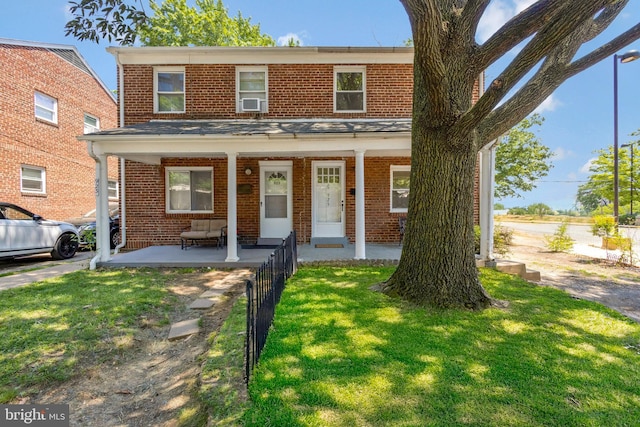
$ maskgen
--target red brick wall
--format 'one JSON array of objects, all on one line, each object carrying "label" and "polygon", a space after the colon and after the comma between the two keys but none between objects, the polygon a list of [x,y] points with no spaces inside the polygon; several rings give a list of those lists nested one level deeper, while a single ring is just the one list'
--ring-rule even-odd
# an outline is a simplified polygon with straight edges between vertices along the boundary
[{"label": "red brick wall", "polygon": [[[98,117],[102,129],[117,127],[117,108],[115,103],[94,78],[46,49],[31,47],[0,44],[0,139],[0,201],[18,204],[47,218],[62,219],[78,216],[95,208],[95,162],[88,154],[86,143],[78,141],[75,137],[84,133],[84,112]],[[20,193],[20,165],[29,165],[46,169],[46,194]],[[58,100],[58,124],[52,124],[36,119],[34,112],[34,91],[40,92]],[[117,159],[110,159],[109,175],[113,180],[118,178]]]},{"label": "red brick wall", "polygon": [[[269,112],[261,115],[262,118],[350,118],[411,117],[412,99],[412,64],[368,64],[366,70],[367,93],[366,104],[367,113],[333,113],[333,65],[286,64],[288,65],[268,65],[268,98]],[[153,114],[153,67],[144,65],[124,65],[125,118],[126,124],[142,123],[152,119],[225,119],[254,117],[255,113],[236,113],[236,65],[185,65],[185,84],[186,112],[182,114]]]},{"label": "red brick wall", "polygon": [[[226,218],[227,208],[227,158],[208,158],[186,159],[166,158],[161,165],[147,165],[131,162],[126,163],[127,199],[127,249],[134,249],[154,245],[178,245],[180,232],[189,225],[192,219],[205,218]],[[390,175],[391,165],[409,165],[409,159],[400,157],[366,157],[365,162],[365,208],[367,243],[398,243],[398,217],[403,214],[390,212]],[[350,189],[355,188],[355,159],[351,157],[339,158],[298,158],[293,160],[293,226],[297,231],[299,241],[309,243],[311,237],[312,181],[312,162],[320,160],[345,160],[345,211],[346,233],[351,242],[355,241],[355,195],[350,194]],[[166,213],[165,188],[165,169],[172,166],[214,167],[214,212],[210,214],[176,214]],[[241,242],[254,242],[259,237],[260,187],[259,160],[290,160],[279,158],[238,158],[237,165],[238,185],[251,185],[249,194],[237,194],[238,234]],[[243,172],[249,166],[254,172],[248,176]]]},{"label": "red brick wall", "polygon": [[[126,167],[127,193],[127,249],[135,249],[152,245],[179,244],[179,234],[195,218],[224,218],[227,211],[227,158],[167,158],[158,166],[128,162]],[[367,112],[358,114],[333,114],[333,65],[300,65],[268,65],[269,112],[263,118],[356,118],[411,117],[412,99],[412,64],[367,64]],[[126,124],[133,124],[155,119],[226,119],[254,117],[251,114],[235,114],[235,65],[186,65],[186,114],[153,114],[153,67],[142,65],[125,65],[124,70]],[[339,158],[237,158],[237,185],[250,185],[250,193],[237,195],[238,231],[240,242],[256,240],[260,233],[260,191],[259,160],[291,160],[293,164],[293,226],[300,242],[309,242],[312,234],[312,161],[317,160],[345,160],[346,184],[345,204],[346,214],[346,233],[351,241],[355,241],[355,196],[348,191],[355,187],[355,157]],[[410,165],[410,158],[365,157],[365,208],[367,243],[398,243],[398,217],[403,214],[390,212],[390,165]],[[197,166],[212,166],[214,170],[214,214],[167,214],[165,206],[165,168],[178,165]],[[475,218],[478,222],[477,188],[476,184]],[[248,176],[243,172],[248,166],[255,172]],[[478,96],[477,87],[474,93],[474,103]]]}]

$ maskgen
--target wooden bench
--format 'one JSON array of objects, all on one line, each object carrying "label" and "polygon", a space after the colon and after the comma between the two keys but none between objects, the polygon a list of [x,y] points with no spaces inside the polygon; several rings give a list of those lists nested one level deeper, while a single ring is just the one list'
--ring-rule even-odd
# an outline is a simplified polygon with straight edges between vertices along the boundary
[{"label": "wooden bench", "polygon": [[[190,246],[195,245],[197,241],[214,241],[219,249],[226,244],[227,228],[227,223],[226,219],[195,219],[191,221],[191,226],[184,229],[180,235],[181,243],[181,249],[184,249]],[[191,241],[191,245],[187,245],[189,241]]]}]

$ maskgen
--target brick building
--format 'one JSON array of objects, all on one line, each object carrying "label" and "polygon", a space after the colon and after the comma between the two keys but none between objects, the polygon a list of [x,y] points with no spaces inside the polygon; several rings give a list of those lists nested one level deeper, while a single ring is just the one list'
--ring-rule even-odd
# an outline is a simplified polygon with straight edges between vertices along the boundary
[{"label": "brick building", "polygon": [[101,156],[115,155],[126,159],[124,170],[126,217],[126,249],[179,244],[180,231],[197,218],[226,218],[229,224],[228,261],[237,260],[236,243],[252,243],[261,239],[282,238],[295,228],[299,242],[355,242],[355,258],[365,258],[365,243],[398,243],[398,217],[406,215],[409,185],[413,73],[413,48],[251,47],[126,47],[109,49],[119,66],[120,109],[124,121],[122,128],[102,131],[88,138],[94,151]]},{"label": "brick building", "polygon": [[[76,137],[86,132],[117,126],[117,105],[114,97],[73,46],[31,42],[0,38],[0,142],[0,201],[14,203],[48,218],[61,220],[79,216],[95,208],[95,162],[88,154],[86,144],[79,143]],[[109,177],[110,198],[115,201],[118,196],[118,178],[117,159],[110,159],[111,170]]]}]

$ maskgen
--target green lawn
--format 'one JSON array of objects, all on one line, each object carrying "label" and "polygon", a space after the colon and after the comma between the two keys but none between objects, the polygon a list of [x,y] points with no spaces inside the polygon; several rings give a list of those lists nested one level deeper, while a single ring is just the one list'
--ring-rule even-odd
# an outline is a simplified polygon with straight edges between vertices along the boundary
[{"label": "green lawn", "polygon": [[392,268],[326,268],[301,268],[289,282],[277,309],[276,318],[266,346],[249,386],[250,403],[242,415],[244,425],[266,426],[632,426],[640,421],[640,325],[598,304],[573,299],[561,291],[531,284],[514,277],[489,270],[482,271],[482,281],[491,295],[510,302],[508,309],[491,309],[481,312],[427,311],[369,290],[370,286],[387,278]]},{"label": "green lawn", "polygon": [[168,316],[165,311],[171,307],[172,296],[167,293],[164,286],[174,275],[170,273],[150,269],[146,270],[114,270],[97,272],[83,271],[67,274],[58,278],[0,292],[0,403],[5,403],[22,394],[28,394],[50,383],[63,381],[78,373],[78,365],[85,359],[113,356],[113,352],[124,351],[132,346],[134,333],[143,324],[168,324]]}]

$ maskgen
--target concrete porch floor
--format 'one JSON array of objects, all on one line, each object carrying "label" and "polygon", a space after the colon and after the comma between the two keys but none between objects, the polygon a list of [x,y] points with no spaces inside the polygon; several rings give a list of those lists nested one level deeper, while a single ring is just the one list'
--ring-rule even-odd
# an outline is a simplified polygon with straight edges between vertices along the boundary
[{"label": "concrete porch floor", "polygon": [[[110,261],[98,263],[100,267],[199,267],[226,268],[254,268],[259,266],[267,259],[274,249],[248,249],[238,248],[238,256],[240,260],[236,262],[226,262],[227,249],[208,246],[191,246],[183,251],[179,245],[173,246],[153,246],[137,250],[115,254]],[[353,260],[355,255],[355,245],[349,244],[342,248],[319,248],[309,245],[298,245],[298,263],[320,261]],[[397,245],[379,245],[371,244],[366,246],[366,255],[368,260],[399,260],[401,252],[401,247]]]},{"label": "concrete porch floor", "polygon": [[[208,246],[191,246],[183,251],[179,245],[173,246],[154,246],[128,252],[123,252],[113,255],[110,261],[99,263],[98,266],[108,268],[135,267],[151,267],[155,268],[166,267],[188,267],[199,268],[203,267],[218,268],[257,268],[267,260],[273,249],[248,249],[238,248],[238,256],[240,260],[236,262],[226,262],[227,249]],[[355,245],[349,244],[342,248],[318,248],[308,244],[298,246],[298,262],[302,264],[320,261],[337,261],[354,260],[355,252]],[[365,249],[366,256],[368,261],[378,260],[393,261],[399,261],[402,247],[397,245],[366,244]],[[508,273],[519,275],[527,280],[540,281],[540,273],[527,270],[525,265],[516,261],[502,260],[497,260],[495,268]],[[482,262],[478,262],[478,266],[482,266]]]}]

